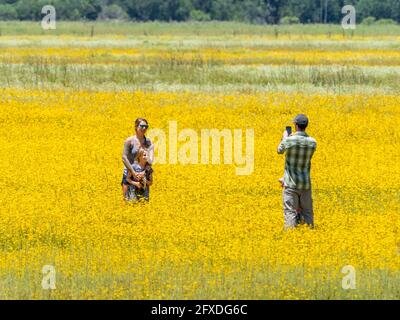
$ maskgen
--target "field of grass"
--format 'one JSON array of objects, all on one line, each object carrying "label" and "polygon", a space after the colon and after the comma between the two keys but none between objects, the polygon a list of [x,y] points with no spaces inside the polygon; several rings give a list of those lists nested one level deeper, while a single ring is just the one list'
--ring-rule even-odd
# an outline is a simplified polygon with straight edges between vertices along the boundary
[{"label": "field of grass", "polygon": [[260,35],[271,35],[275,37],[296,35],[301,36],[312,35],[333,36],[338,35],[367,37],[372,36],[383,36],[388,37],[400,35],[400,25],[357,25],[356,30],[343,30],[339,24],[335,25],[331,24],[285,25],[260,25],[235,22],[189,22],[181,23],[175,22],[148,22],[144,23],[130,22],[73,22],[63,21],[57,22],[56,30],[42,30],[40,21],[36,22],[24,21],[0,21],[0,29],[3,35],[23,36],[28,35],[54,35],[88,36],[105,35],[128,36],[162,36],[183,35],[189,37],[203,35],[203,36]]},{"label": "field of grass", "polygon": [[[91,37],[92,23],[59,23],[56,31],[43,31],[33,22],[0,22],[0,61],[0,288],[0,299],[400,299],[400,136],[397,129],[400,118],[400,96],[397,88],[400,78],[400,26],[359,27],[353,32],[343,33],[339,26],[263,26],[234,23],[183,24],[147,23],[96,23]],[[133,205],[123,202],[120,187],[122,168],[121,154],[124,139],[133,134],[133,120],[141,115],[150,121],[150,137],[157,128],[169,133],[171,122],[176,121],[179,130],[190,128],[200,135],[202,129],[254,129],[254,168],[250,175],[235,175],[235,164],[155,164],[150,203]],[[310,119],[309,134],[317,140],[318,146],[312,164],[313,193],[316,227],[312,230],[303,226],[284,233],[281,191],[277,179],[283,175],[284,158],[275,153],[283,129],[297,113],[306,113]],[[53,265],[56,271],[56,290],[43,290],[43,265]],[[352,265],[356,272],[356,289],[342,288],[343,266]]]},{"label": "field of grass", "polygon": [[[82,23],[60,22],[56,30],[42,30],[37,22],[1,22],[2,37],[0,37],[0,87],[37,88],[119,91],[123,90],[180,91],[232,91],[251,92],[282,91],[323,93],[327,92],[335,94],[363,92],[367,94],[372,93],[396,94],[399,81],[400,51],[400,26],[359,26],[355,31],[344,31],[336,25],[274,26],[249,25],[237,23],[170,23]],[[82,33],[90,26],[97,30],[92,36]]]}]

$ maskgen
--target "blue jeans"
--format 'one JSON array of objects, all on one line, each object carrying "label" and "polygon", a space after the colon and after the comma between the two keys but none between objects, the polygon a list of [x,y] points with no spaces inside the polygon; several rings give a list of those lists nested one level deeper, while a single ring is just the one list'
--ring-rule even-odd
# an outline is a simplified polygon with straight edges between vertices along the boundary
[{"label": "blue jeans", "polygon": [[132,185],[128,185],[127,198],[128,201],[138,201],[142,199],[146,200],[144,201],[149,201],[149,187],[147,187],[144,189],[140,189]]}]

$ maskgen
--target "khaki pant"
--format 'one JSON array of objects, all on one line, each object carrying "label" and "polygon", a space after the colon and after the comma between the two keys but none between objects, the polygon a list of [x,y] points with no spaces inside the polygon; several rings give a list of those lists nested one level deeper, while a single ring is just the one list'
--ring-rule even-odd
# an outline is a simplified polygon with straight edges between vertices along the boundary
[{"label": "khaki pant", "polygon": [[298,223],[297,214],[297,209],[300,208],[301,210],[301,214],[304,219],[305,223],[312,227],[314,223],[313,218],[313,212],[312,193],[311,189],[304,190],[289,188],[284,187],[283,192],[283,202],[284,214],[285,228],[292,228],[296,227]]}]

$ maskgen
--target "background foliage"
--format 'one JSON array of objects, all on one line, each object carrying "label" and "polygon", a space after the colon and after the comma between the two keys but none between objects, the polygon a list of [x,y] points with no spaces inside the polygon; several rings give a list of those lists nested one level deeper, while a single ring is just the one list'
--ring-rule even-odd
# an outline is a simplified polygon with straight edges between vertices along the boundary
[{"label": "background foliage", "polygon": [[[202,21],[213,20],[228,20],[243,21],[255,23],[278,23],[285,17],[298,18],[300,23],[338,23],[342,18],[341,9],[344,5],[349,4],[355,5],[359,22],[368,17],[373,17],[377,19],[389,19],[400,22],[400,0],[264,0],[0,0],[0,20],[38,20],[41,16],[41,9],[44,5],[53,4],[56,8],[59,19],[66,20],[127,19],[137,21],[177,21],[198,20]],[[289,21],[296,21],[294,18]],[[284,18],[284,22],[289,20]]]}]

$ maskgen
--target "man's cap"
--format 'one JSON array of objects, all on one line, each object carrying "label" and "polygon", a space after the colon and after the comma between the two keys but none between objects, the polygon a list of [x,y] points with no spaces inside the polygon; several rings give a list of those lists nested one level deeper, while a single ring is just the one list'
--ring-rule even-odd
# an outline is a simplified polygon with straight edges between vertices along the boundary
[{"label": "man's cap", "polygon": [[307,116],[303,114],[300,114],[296,116],[293,120],[293,121],[295,124],[303,126],[307,126],[308,124],[308,120]]}]

